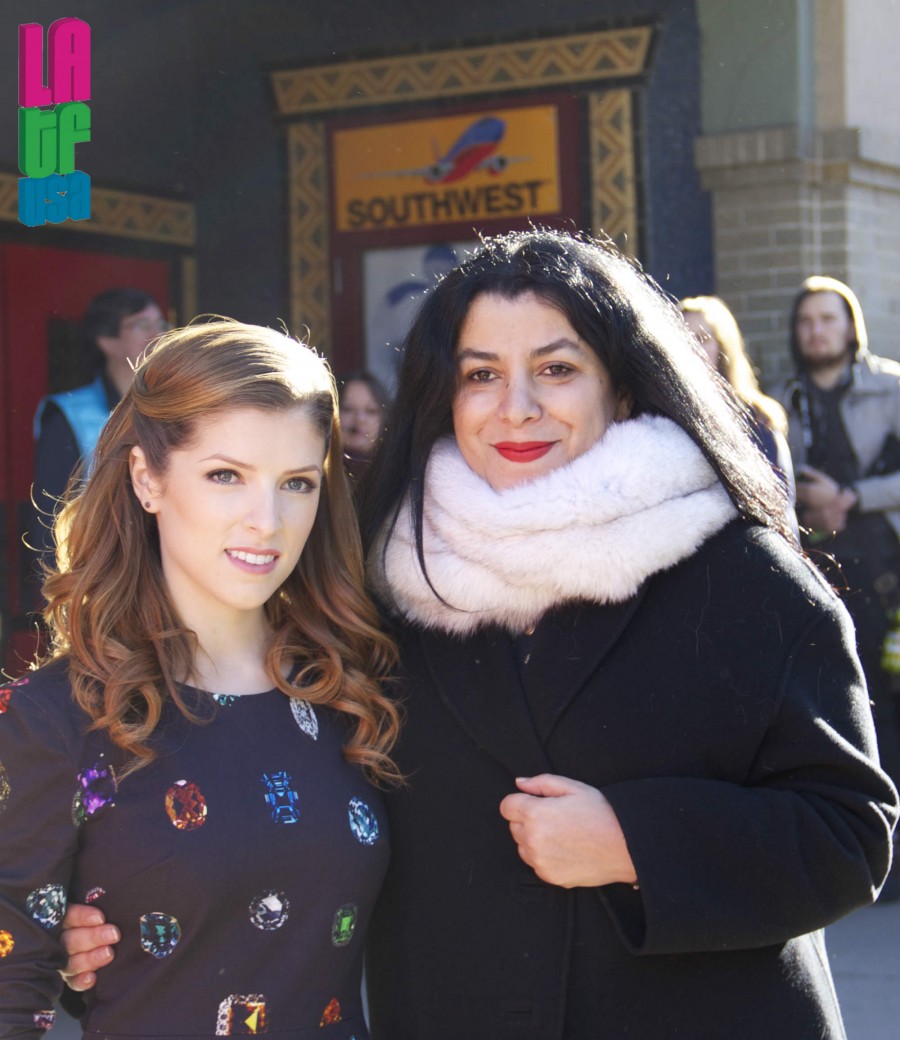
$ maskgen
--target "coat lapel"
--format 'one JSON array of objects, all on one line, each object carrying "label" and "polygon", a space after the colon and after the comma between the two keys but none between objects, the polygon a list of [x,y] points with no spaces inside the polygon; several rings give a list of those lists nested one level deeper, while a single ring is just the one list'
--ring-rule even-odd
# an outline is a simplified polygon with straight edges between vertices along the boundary
[{"label": "coat lapel", "polygon": [[527,707],[510,641],[504,631],[491,627],[462,638],[427,630],[419,630],[419,637],[433,682],[442,700],[463,728],[480,747],[515,776],[528,776],[549,771],[550,765],[539,739]]},{"label": "coat lapel", "polygon": [[507,633],[493,626],[463,638],[427,630],[419,630],[419,639],[433,683],[445,705],[477,744],[516,777],[555,771],[544,747],[558,720],[616,643],[642,600],[644,586],[625,603],[601,605],[582,603],[569,604],[543,617],[535,633],[533,651],[521,674]]},{"label": "coat lapel", "polygon": [[645,582],[635,595],[624,602],[607,604],[571,603],[547,615],[538,625],[529,659],[523,670],[523,682],[541,744],[546,745],[556,725],[572,702],[580,693],[615,645],[641,603],[646,587]]}]

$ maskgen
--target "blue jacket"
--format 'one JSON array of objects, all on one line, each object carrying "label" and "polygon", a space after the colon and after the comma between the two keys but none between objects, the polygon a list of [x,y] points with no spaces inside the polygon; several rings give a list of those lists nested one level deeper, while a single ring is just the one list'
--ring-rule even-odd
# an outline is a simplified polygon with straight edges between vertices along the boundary
[{"label": "blue jacket", "polygon": [[47,403],[51,402],[57,406],[66,418],[76,438],[82,459],[88,460],[92,454],[101,431],[109,415],[109,404],[102,378],[99,374],[91,383],[70,391],[48,395],[40,401],[34,419],[34,438],[39,439],[44,414]]}]

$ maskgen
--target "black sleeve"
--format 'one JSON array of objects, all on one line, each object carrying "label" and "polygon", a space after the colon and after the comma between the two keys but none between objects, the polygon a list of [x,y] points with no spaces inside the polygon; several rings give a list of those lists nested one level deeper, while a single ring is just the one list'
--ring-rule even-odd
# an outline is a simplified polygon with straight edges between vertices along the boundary
[{"label": "black sleeve", "polygon": [[80,462],[80,455],[75,435],[61,410],[51,402],[47,402],[42,416],[40,433],[35,448],[34,480],[26,543],[34,552],[35,589],[35,603],[37,599],[39,561],[46,556],[52,556],[54,549],[52,526],[54,516],[58,509],[58,503],[65,491],[70,477]]},{"label": "black sleeve", "polygon": [[73,817],[73,800],[77,786],[77,768],[69,745],[73,734],[63,732],[58,720],[43,710],[33,682],[4,688],[0,718],[0,942],[4,953],[0,978],[0,1038],[37,1039],[46,1033],[40,1017],[49,1015],[63,984],[58,972],[66,960],[59,937],[77,846],[77,830]]},{"label": "black sleeve", "polygon": [[778,711],[763,740],[745,785],[687,777],[656,777],[620,783],[603,789],[620,821],[637,872],[640,892],[618,884],[599,891],[623,937],[634,953],[676,953],[747,948],[776,944],[822,927],[874,898],[890,864],[891,831],[897,817],[897,792],[880,768],[866,689],[855,652],[853,626],[842,607],[836,604],[810,625],[788,657],[782,678]]}]

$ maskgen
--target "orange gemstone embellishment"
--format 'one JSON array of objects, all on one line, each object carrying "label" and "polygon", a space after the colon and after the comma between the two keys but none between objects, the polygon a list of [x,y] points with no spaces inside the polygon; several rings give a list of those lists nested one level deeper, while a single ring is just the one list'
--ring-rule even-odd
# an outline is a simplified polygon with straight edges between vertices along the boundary
[{"label": "orange gemstone embellishment", "polygon": [[192,831],[203,825],[207,816],[207,804],[204,796],[196,784],[184,780],[180,780],[170,787],[165,796],[165,805],[166,811],[173,825],[178,829],[184,831]]}]

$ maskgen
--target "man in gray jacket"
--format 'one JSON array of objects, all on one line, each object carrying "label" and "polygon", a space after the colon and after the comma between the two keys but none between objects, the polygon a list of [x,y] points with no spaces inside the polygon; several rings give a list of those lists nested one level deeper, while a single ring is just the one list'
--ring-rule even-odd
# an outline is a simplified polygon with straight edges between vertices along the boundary
[{"label": "man in gray jacket", "polygon": [[858,648],[873,700],[883,764],[896,784],[900,779],[900,730],[890,678],[882,666],[883,645],[889,626],[889,612],[900,606],[900,364],[869,353],[862,309],[852,289],[836,279],[816,276],[805,280],[793,303],[791,350],[797,373],[776,392],[789,417],[789,442],[797,474],[797,511],[806,549],[842,595],[856,625]]}]

